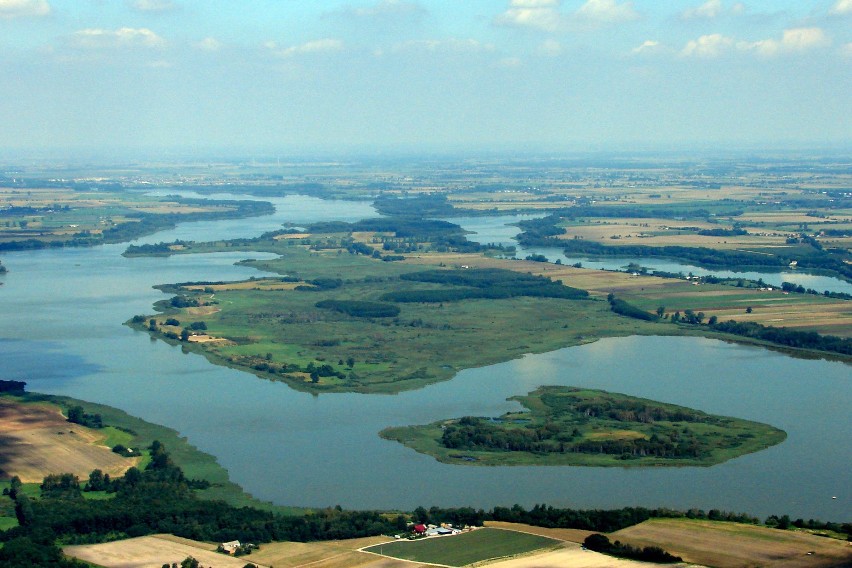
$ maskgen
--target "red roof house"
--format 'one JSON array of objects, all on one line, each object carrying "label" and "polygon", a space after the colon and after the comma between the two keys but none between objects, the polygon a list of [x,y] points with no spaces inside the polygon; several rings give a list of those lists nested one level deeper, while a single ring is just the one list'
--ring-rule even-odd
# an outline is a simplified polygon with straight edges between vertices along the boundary
[{"label": "red roof house", "polygon": [[425,533],[427,529],[425,525],[423,524],[416,524],[414,527],[414,532],[417,534],[423,534]]}]

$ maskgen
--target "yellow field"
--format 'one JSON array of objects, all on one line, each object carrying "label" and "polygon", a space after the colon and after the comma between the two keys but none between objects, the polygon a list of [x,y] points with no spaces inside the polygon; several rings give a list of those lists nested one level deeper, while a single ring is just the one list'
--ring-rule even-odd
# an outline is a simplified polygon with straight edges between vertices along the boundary
[{"label": "yellow field", "polygon": [[80,545],[63,547],[66,555],[107,568],[160,568],[165,564],[180,563],[186,558],[191,556],[198,560],[204,568],[243,568],[248,561],[262,568],[265,566],[255,561],[254,554],[247,557],[235,558],[215,552],[216,545],[181,539],[168,535],[155,535],[93,545]]},{"label": "yellow field", "polygon": [[301,239],[306,238],[311,236],[311,233],[289,233],[275,236],[273,240],[280,240]]},{"label": "yellow field", "polygon": [[565,529],[540,527],[519,523],[514,523],[498,521],[487,521],[484,526],[495,528],[501,528],[520,531],[569,542],[582,543],[586,537],[594,533],[594,531],[590,531],[575,529]]},{"label": "yellow field", "polygon": [[721,568],[742,568],[758,566],[769,566],[781,568],[848,566],[852,561],[852,546],[848,542],[797,532],[780,530],[741,524],[683,519],[653,519],[611,534],[610,540],[617,539],[635,546],[659,546],[671,553],[691,562]]},{"label": "yellow field", "polygon": [[351,567],[378,568],[412,568],[423,567],[427,565],[384,557],[359,551],[360,548],[393,541],[387,537],[369,537],[365,538],[340,541],[328,541],[309,543],[281,542],[262,545],[262,548],[251,555],[251,560],[279,568],[292,568],[306,566],[314,568],[347,568]]},{"label": "yellow field", "polygon": [[129,468],[138,462],[138,458],[124,458],[99,443],[105,438],[99,431],[68,423],[56,407],[39,404],[20,404],[7,398],[0,398],[0,446],[4,447],[0,459],[0,477],[6,478],[16,475],[24,482],[41,482],[47,474],[71,473],[85,480],[93,469],[100,469],[114,477],[121,476]]},{"label": "yellow field", "polygon": [[305,283],[293,282],[282,282],[276,279],[267,280],[263,279],[222,284],[204,285],[194,285],[184,286],[185,289],[197,291],[202,291],[209,289],[215,291],[248,290],[278,291],[285,290],[292,290],[301,285],[306,285]]},{"label": "yellow field", "polygon": [[559,235],[560,239],[567,240],[579,236],[587,240],[613,246],[626,245],[668,246],[673,245],[722,249],[735,249],[739,247],[763,247],[784,248],[788,246],[785,241],[791,233],[784,231],[777,231],[751,227],[745,227],[749,234],[734,236],[709,236],[692,233],[678,234],[679,227],[698,227],[702,229],[720,228],[720,226],[698,221],[692,222],[681,222],[659,219],[607,219],[602,221],[569,226],[564,235]]}]

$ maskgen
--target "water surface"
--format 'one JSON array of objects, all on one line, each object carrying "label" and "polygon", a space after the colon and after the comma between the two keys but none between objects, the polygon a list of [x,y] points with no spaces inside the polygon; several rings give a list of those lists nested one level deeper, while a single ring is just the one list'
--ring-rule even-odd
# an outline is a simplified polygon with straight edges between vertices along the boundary
[{"label": "water surface", "polygon": [[[222,253],[154,258],[122,258],[123,244],[95,248],[17,252],[2,257],[9,270],[0,289],[0,355],[4,378],[27,380],[31,390],[72,396],[114,406],[150,421],[171,426],[230,470],[232,479],[260,498],[290,505],[412,509],[418,505],[477,506],[547,503],[558,506],[603,508],[630,505],[717,508],[758,514],[787,513],[794,517],[848,520],[851,452],[848,411],[852,404],[849,366],[837,362],[797,359],[772,351],[698,338],[645,337],[617,338],[461,372],[455,379],[399,395],[307,394],[231,369],[212,365],[202,358],[121,325],[134,314],[151,312],[151,303],[165,297],[150,286],[174,281],[240,279],[261,273],[232,264],[251,253]],[[465,415],[496,416],[518,405],[505,398],[528,392],[545,383],[600,388],[769,423],[786,430],[790,437],[778,446],[710,468],[470,467],[444,464],[377,436],[381,428]],[[262,218],[186,224],[140,241],[250,237],[290,220],[295,223],[334,218],[350,220],[375,214],[347,203],[290,197],[276,201],[277,214]]]}]

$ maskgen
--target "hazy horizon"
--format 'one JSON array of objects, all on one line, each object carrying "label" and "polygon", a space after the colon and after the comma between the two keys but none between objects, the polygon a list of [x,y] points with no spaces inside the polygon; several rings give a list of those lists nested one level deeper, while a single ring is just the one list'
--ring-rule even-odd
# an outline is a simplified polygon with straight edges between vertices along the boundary
[{"label": "hazy horizon", "polygon": [[0,0],[0,122],[0,156],[150,156],[258,155],[468,153],[639,152],[797,150],[848,152],[852,141],[852,0],[770,1],[694,0],[660,3],[644,0],[363,0],[300,2],[265,0],[236,3],[208,0]]}]

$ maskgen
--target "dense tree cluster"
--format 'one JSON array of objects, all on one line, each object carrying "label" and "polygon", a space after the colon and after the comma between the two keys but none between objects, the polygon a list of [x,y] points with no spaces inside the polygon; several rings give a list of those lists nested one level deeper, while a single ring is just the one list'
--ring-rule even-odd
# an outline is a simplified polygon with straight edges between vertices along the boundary
[{"label": "dense tree cluster", "polygon": [[23,393],[26,386],[26,382],[22,381],[10,380],[4,380],[0,379],[0,393]]},{"label": "dense tree cluster", "polygon": [[501,269],[464,269],[460,270],[431,270],[404,274],[399,277],[405,281],[441,284],[454,287],[425,290],[403,290],[391,292],[382,296],[383,300],[402,302],[447,302],[478,298],[500,299],[524,296],[572,299],[580,299],[588,297],[587,291],[563,285],[560,281],[553,281],[548,278]]},{"label": "dense tree cluster", "polygon": [[437,195],[423,195],[407,198],[392,196],[381,196],[374,201],[374,207],[382,214],[388,216],[431,217],[451,216],[454,212],[454,207],[447,200],[446,195],[439,194]]},{"label": "dense tree cluster", "polygon": [[579,429],[566,432],[562,426],[552,423],[536,426],[532,425],[508,428],[483,418],[464,417],[455,424],[446,425],[441,437],[441,444],[448,449],[476,451],[508,451],[542,453],[577,453],[617,455],[627,459],[652,456],[671,459],[686,458],[694,459],[707,456],[713,448],[706,440],[692,432],[671,428],[651,435],[649,439],[590,440],[581,438]]},{"label": "dense tree cluster", "polygon": [[617,540],[611,543],[607,536],[598,533],[587,536],[584,542],[584,546],[591,550],[614,556],[648,562],[661,563],[673,563],[682,562],[682,558],[672,555],[659,547],[651,546],[640,548],[622,543]]},{"label": "dense tree cluster", "polygon": [[399,315],[400,311],[399,307],[389,303],[353,300],[329,300],[318,301],[315,306],[322,309],[328,309],[349,315],[353,317],[380,318],[395,317]]},{"label": "dense tree cluster", "polygon": [[617,298],[613,294],[609,294],[608,299],[611,311],[618,314],[646,321],[655,321],[659,320],[659,316],[645,311],[632,305],[625,301]]},{"label": "dense tree cluster", "polygon": [[103,428],[104,426],[101,415],[96,413],[94,414],[86,413],[82,407],[78,405],[75,405],[68,408],[67,415],[68,415],[67,420],[72,423],[78,424],[86,427],[96,429]]},{"label": "dense tree cluster", "polygon": [[709,327],[714,330],[735,335],[757,339],[788,347],[826,351],[848,355],[852,355],[852,338],[846,338],[829,335],[822,335],[816,332],[802,331],[781,327],[767,326],[753,322],[739,322],[731,320],[723,322],[717,322]]}]

